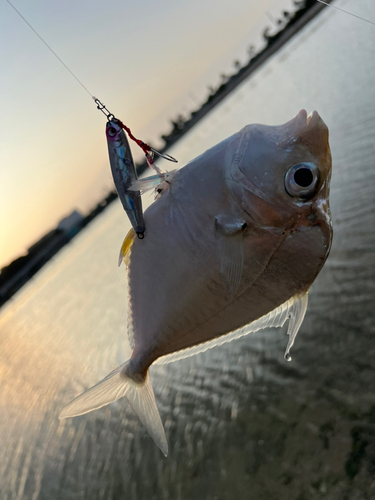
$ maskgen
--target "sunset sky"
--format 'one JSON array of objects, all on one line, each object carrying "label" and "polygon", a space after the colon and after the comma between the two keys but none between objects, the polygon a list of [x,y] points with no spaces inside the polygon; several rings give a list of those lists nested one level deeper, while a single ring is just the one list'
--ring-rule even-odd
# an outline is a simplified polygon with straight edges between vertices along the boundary
[{"label": "sunset sky", "polygon": [[[11,0],[15,6],[92,93],[103,101],[111,111],[128,125],[137,137],[155,143],[160,135],[169,131],[169,120],[179,113],[187,114],[203,102],[209,85],[217,86],[221,73],[231,74],[235,58],[247,62],[246,49],[252,44],[260,47],[262,30],[286,8],[291,10],[292,0],[191,0],[184,2],[169,0],[150,1],[114,0],[109,3],[102,0],[47,0]],[[112,188],[104,131],[105,118],[96,108],[90,97],[7,3],[3,0],[0,4],[0,83],[1,105],[0,128],[0,268],[25,252],[27,248],[74,209],[87,211]]]}]

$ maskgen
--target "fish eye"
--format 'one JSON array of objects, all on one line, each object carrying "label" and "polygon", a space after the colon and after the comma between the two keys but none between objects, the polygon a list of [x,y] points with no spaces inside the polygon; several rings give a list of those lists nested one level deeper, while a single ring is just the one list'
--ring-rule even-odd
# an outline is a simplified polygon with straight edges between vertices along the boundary
[{"label": "fish eye", "polygon": [[285,178],[285,188],[288,194],[293,197],[297,197],[303,199],[310,199],[316,192],[319,180],[319,169],[312,163],[305,163],[300,163],[293,166],[287,171]]},{"label": "fish eye", "polygon": [[109,127],[108,130],[108,134],[110,137],[114,137],[116,135],[117,131],[114,127]]}]

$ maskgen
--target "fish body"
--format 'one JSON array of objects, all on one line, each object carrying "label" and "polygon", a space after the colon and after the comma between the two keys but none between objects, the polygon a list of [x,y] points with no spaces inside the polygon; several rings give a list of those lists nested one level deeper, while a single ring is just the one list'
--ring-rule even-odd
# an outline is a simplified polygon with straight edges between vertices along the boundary
[{"label": "fish body", "polygon": [[[327,211],[320,206],[327,201],[330,153],[325,147],[323,157],[316,158],[310,149],[293,141],[303,119],[303,115],[285,127],[251,126],[215,147],[177,172],[170,185],[157,201],[146,210],[145,219],[149,229],[146,242],[135,241],[131,251],[128,267],[130,297],[129,306],[136,351],[142,351],[142,357],[135,357],[136,371],[145,369],[158,358],[225,334],[253,321],[273,310],[293,296],[306,292],[324,264],[330,247],[331,230],[327,223]],[[322,177],[320,189],[316,196],[306,201],[291,196],[285,191],[284,180],[288,167],[302,163],[314,163],[321,162]],[[225,228],[237,222],[245,228],[239,230],[240,240],[234,244],[243,245],[243,264],[240,283],[232,296],[228,291],[231,282],[226,283],[220,264],[220,245],[235,239],[235,234],[224,234]],[[322,134],[326,136],[326,129],[316,113],[310,121],[312,128],[321,126]],[[308,139],[312,133],[306,125],[299,130]]]},{"label": "fish body", "polygon": [[128,141],[124,131],[115,118],[106,123],[106,133],[110,163],[112,174],[118,195],[123,206],[129,218],[134,230],[141,239],[145,230],[145,226],[142,207],[141,195],[139,190],[135,191],[129,189],[132,184],[138,180],[134,163]]},{"label": "fish body", "polygon": [[[134,238],[131,246],[127,245],[129,299],[128,318],[129,339],[133,350],[131,358],[101,382],[72,402],[63,412],[64,417],[84,413],[125,395],[160,448],[166,453],[167,445],[147,372],[151,364],[175,360],[201,351],[250,332],[269,326],[281,326],[289,318],[287,356],[306,311],[308,290],[321,269],[329,253],[332,237],[328,199],[331,170],[331,160],[327,127],[316,112],[308,117],[303,109],[293,120],[281,126],[251,125],[207,151],[180,170],[165,184],[156,201],[144,212],[149,235],[142,243]],[[140,398],[140,390],[144,391],[144,399]]]}]

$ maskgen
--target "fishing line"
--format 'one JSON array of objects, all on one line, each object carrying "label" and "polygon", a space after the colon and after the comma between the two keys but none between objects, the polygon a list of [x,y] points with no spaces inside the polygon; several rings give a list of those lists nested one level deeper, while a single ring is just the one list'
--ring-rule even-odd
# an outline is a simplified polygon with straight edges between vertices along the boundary
[{"label": "fishing line", "polygon": [[10,1],[11,0],[6,0],[6,1],[20,17],[29,27],[35,34],[58,60],[67,70],[76,80],[81,86],[90,96],[90,97],[94,98],[94,97],[89,91],[87,88],[70,69],[56,53],[33,27],[16,8]]},{"label": "fishing line", "polygon": [[[12,3],[10,0],[6,0],[6,1],[18,15],[27,25],[57,59],[74,78],[85,91],[87,92],[97,105],[97,108],[104,113],[109,121],[116,117],[108,111],[104,104],[101,103],[99,99],[97,99],[63,61],[51,47],[25,18]],[[138,144],[139,147],[144,151],[147,162],[151,167],[154,164],[153,153],[169,161],[176,162],[178,161],[166,153],[160,153],[147,144],[140,140],[135,138],[130,129],[119,120],[117,119],[118,124],[126,131],[131,139]]]},{"label": "fishing line", "polygon": [[352,13],[348,11],[333,5],[326,2],[322,0],[316,0],[319,2],[325,5],[333,8],[340,11],[359,19],[366,22],[371,24],[375,26],[375,22],[372,21]]}]

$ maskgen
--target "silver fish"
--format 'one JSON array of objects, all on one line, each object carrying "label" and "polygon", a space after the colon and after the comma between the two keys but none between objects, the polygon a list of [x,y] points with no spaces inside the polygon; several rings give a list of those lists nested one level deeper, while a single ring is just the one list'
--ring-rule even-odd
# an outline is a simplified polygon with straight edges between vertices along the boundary
[{"label": "silver fish", "polygon": [[142,205],[141,194],[139,190],[129,190],[130,186],[138,180],[135,167],[130,148],[125,132],[118,123],[116,118],[114,118],[106,123],[106,133],[110,163],[112,174],[118,195],[123,206],[137,235],[142,238],[145,230],[145,226]]},{"label": "silver fish", "polygon": [[213,147],[181,169],[164,185],[159,185],[159,198],[144,212],[149,236],[140,243],[131,230],[123,245],[122,254],[128,265],[129,295],[128,331],[132,350],[132,357],[95,386],[71,402],[62,412],[61,418],[76,416],[100,407],[125,396],[165,456],[168,449],[163,426],[158,412],[148,372],[150,364],[174,361],[197,353],[266,327],[281,327],[289,318],[288,331],[289,337],[285,358],[291,360],[289,352],[306,312],[308,290],[323,266],[331,248],[332,232],[328,199],[331,173],[331,159],[327,128],[316,111],[309,115],[303,110],[289,122],[280,126],[249,125],[236,134]]}]

